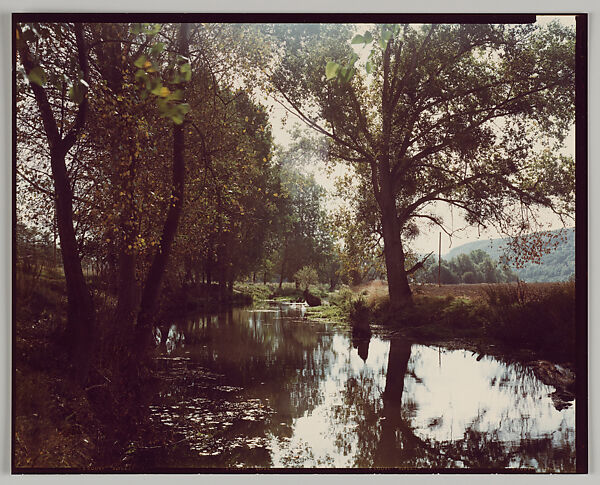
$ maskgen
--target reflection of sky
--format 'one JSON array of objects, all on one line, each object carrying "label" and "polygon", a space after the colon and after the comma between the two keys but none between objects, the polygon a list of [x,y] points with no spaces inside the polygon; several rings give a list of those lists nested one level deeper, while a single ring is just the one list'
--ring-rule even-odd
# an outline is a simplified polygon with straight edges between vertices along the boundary
[{"label": "reflection of sky", "polygon": [[[484,433],[492,440],[516,445],[523,440],[533,440],[551,436],[553,445],[560,448],[566,445],[574,449],[574,405],[562,411],[555,410],[549,395],[555,388],[543,384],[527,369],[516,364],[509,366],[491,357],[484,357],[479,362],[471,352],[459,350],[451,351],[417,345],[413,345],[402,399],[403,405],[411,404],[409,413],[404,405],[403,416],[417,436],[425,440],[445,442],[463,439],[468,429]],[[321,403],[293,421],[293,433],[290,439],[282,440],[273,437],[271,443],[273,466],[324,466],[347,467],[353,466],[359,438],[356,429],[360,407],[349,409],[344,401],[345,389],[350,379],[356,379],[357,383],[373,382],[370,399],[377,410],[381,410],[381,394],[385,388],[389,343],[377,338],[371,339],[367,361],[363,362],[344,335],[334,335],[329,353],[330,368],[320,386]],[[515,458],[511,464],[515,466],[536,465],[536,461],[526,461]],[[336,439],[341,433],[344,437],[344,447],[336,446]],[[346,406],[346,412],[342,418],[334,411]]]},{"label": "reflection of sky", "polygon": [[[275,308],[263,310],[235,310],[229,314],[195,319],[185,324],[185,348],[183,335],[172,325],[167,334],[178,346],[174,354],[184,358],[222,377],[214,381],[196,380],[197,389],[184,385],[182,389],[192,404],[174,414],[170,407],[157,407],[158,414],[165,415],[174,422],[189,422],[190,436],[206,430],[206,418],[216,430],[230,424],[214,451],[210,440],[201,440],[193,447],[217,454],[259,438],[274,467],[355,466],[376,466],[382,449],[401,446],[393,440],[419,447],[414,466],[428,466],[430,458],[441,466],[448,466],[440,454],[447,452],[474,458],[493,443],[496,451],[489,464],[501,456],[508,467],[539,466],[542,470],[570,469],[574,445],[574,405],[562,411],[556,411],[549,395],[555,388],[542,384],[529,369],[518,364],[509,365],[488,356],[479,357],[469,351],[441,349],[413,344],[404,379],[401,411],[393,407],[399,400],[391,394],[384,404],[383,389],[402,385],[403,368],[387,381],[391,342],[375,337],[370,340],[366,363],[358,354],[347,335],[302,318],[298,308],[284,307],[281,313]],[[218,391],[216,404],[208,396],[200,407],[196,401],[203,396],[198,389]],[[391,453],[390,466],[403,466],[402,458]],[[245,428],[246,421],[256,423],[258,427],[252,431]],[[463,462],[460,455],[450,462],[456,467]],[[403,364],[397,353],[393,361]],[[240,455],[239,465],[248,460]],[[252,412],[256,409],[262,410],[256,417]],[[231,412],[240,422],[233,423]]]},{"label": "reflection of sky", "polygon": [[[519,369],[514,365],[510,367],[490,357],[476,361],[476,356],[467,351],[448,351],[439,353],[435,348],[413,345],[413,354],[419,354],[412,362],[415,374],[422,382],[418,384],[412,376],[405,378],[405,396],[417,403],[416,413],[410,424],[418,436],[444,442],[462,437],[469,426],[482,433],[495,433],[498,441],[507,441],[541,438],[563,428],[574,428],[574,407],[560,412],[555,409],[549,395],[555,388],[543,384],[527,369]],[[562,433],[557,433],[557,441]]]}]

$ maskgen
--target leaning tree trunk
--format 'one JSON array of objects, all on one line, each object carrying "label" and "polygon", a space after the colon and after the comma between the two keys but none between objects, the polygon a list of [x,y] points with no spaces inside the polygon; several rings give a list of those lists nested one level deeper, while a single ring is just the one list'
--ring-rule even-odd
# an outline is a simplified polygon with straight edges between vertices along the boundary
[{"label": "leaning tree trunk", "polygon": [[[172,198],[173,202],[170,206],[164,225],[158,248],[150,268],[143,288],[135,334],[135,347],[142,353],[149,347],[152,335],[151,331],[158,305],[159,294],[172,246],[178,227],[184,199],[185,168],[184,149],[184,124],[173,125],[173,175]],[[181,24],[179,35],[179,54],[189,58],[189,41],[188,36],[189,24]]]},{"label": "leaning tree trunk", "polygon": [[[45,133],[49,142],[51,169],[55,193],[56,217],[67,290],[67,334],[68,350],[78,377],[83,383],[87,378],[94,343],[95,311],[92,297],[84,277],[73,222],[73,195],[65,159],[69,151],[75,143],[85,123],[88,105],[87,96],[79,104],[74,124],[64,138],[60,134],[46,91],[42,86],[34,82],[29,82],[41,115]],[[87,53],[82,24],[75,22],[74,29],[78,52],[78,61],[84,80],[88,81],[89,75]],[[18,51],[27,76],[37,65],[24,39],[18,45]],[[17,38],[22,38],[22,31],[17,27]]]}]

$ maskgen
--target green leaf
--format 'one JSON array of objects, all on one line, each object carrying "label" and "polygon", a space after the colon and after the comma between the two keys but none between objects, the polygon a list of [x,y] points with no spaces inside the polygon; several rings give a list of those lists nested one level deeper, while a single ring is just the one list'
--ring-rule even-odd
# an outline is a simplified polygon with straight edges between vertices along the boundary
[{"label": "green leaf", "polygon": [[372,42],[373,41],[373,37],[370,31],[367,31],[364,35],[364,40],[365,44],[368,44]]},{"label": "green leaf", "polygon": [[169,100],[179,100],[183,99],[183,91],[180,89],[178,89],[170,94],[167,98]]},{"label": "green leaf", "polygon": [[79,104],[84,100],[87,90],[85,86],[81,82],[77,81],[70,87],[68,93],[69,97],[74,103]]},{"label": "green leaf", "polygon": [[343,76],[342,81],[346,83],[350,81],[350,80],[353,76],[355,72],[355,68],[353,67],[349,67],[345,69],[345,72]]},{"label": "green leaf", "polygon": [[365,39],[362,35],[358,34],[356,35],[355,35],[351,42],[351,44],[362,44],[366,43]]},{"label": "green leaf", "polygon": [[146,62],[146,60],[147,60],[145,55],[141,55],[134,63],[134,65],[139,68],[142,68]]},{"label": "green leaf", "polygon": [[383,51],[384,50],[385,50],[387,46],[387,41],[383,40],[385,39],[380,39],[379,41],[379,45]]},{"label": "green leaf", "polygon": [[182,65],[181,64],[180,70],[183,75],[183,80],[187,82],[191,79],[192,72],[191,71],[191,65],[190,63],[186,63]]},{"label": "green leaf", "polygon": [[382,37],[387,43],[393,36],[393,32],[389,31],[390,30],[386,30],[382,32]]},{"label": "green leaf", "polygon": [[180,108],[181,113],[185,115],[186,113],[190,111],[191,107],[190,106],[188,103],[183,103],[179,105],[179,110]]},{"label": "green leaf", "polygon": [[157,104],[161,115],[166,116],[168,111],[170,110],[170,108],[166,99],[162,98],[158,98],[157,100]]},{"label": "green leaf", "polygon": [[367,61],[365,67],[367,74],[370,74],[373,70],[373,65],[371,61]]},{"label": "green leaf", "polygon": [[184,115],[180,113],[173,113],[170,117],[175,124],[179,125],[183,123],[184,119]]},{"label": "green leaf", "polygon": [[40,66],[36,66],[29,72],[28,77],[29,81],[42,87],[46,84],[47,80],[47,76],[44,70]]},{"label": "green leaf", "polygon": [[341,66],[339,64],[332,61],[329,61],[326,66],[325,72],[327,81],[328,80],[330,80],[336,77],[339,70]]},{"label": "green leaf", "polygon": [[160,53],[164,50],[165,44],[161,42],[155,43],[151,50],[151,55],[156,55]]},{"label": "green leaf", "polygon": [[138,69],[135,74],[135,78],[136,80],[140,80],[140,79],[145,81],[147,77],[147,73],[142,69]]},{"label": "green leaf", "polygon": [[151,93],[156,95],[159,96],[160,96],[163,86],[161,82],[157,82],[154,86],[151,90]]},{"label": "green leaf", "polygon": [[138,34],[142,32],[142,25],[139,23],[134,23],[131,28],[132,33],[134,34]]}]

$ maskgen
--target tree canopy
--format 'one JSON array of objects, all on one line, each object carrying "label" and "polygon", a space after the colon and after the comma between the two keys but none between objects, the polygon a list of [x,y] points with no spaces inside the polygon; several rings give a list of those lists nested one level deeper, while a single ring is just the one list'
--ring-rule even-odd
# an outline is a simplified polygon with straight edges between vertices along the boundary
[{"label": "tree canopy", "polygon": [[373,44],[364,70],[358,68],[359,56],[351,47],[352,31],[348,26],[292,26],[278,37],[284,51],[270,79],[282,100],[302,120],[329,140],[329,157],[365,167],[359,170],[378,206],[385,251],[386,270],[392,302],[401,305],[411,300],[405,265],[405,246],[415,234],[414,221],[425,220],[441,225],[439,217],[429,209],[437,201],[462,209],[469,225],[492,226],[507,234],[524,234],[536,227],[536,207],[548,207],[561,217],[573,216],[574,187],[573,160],[557,152],[574,121],[575,63],[574,30],[556,22],[543,26],[533,24],[517,25],[379,25],[364,34],[353,36],[353,43]]}]

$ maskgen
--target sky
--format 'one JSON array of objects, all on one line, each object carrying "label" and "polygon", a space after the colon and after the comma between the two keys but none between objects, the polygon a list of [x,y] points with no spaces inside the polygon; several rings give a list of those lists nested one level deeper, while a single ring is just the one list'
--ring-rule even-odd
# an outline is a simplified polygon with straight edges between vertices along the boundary
[{"label": "sky", "polygon": [[[482,230],[475,227],[470,227],[456,231],[458,229],[466,226],[465,220],[456,208],[452,209],[443,204],[438,204],[435,210],[444,220],[447,227],[456,230],[451,237],[442,232],[442,254],[446,253],[451,249],[466,243],[479,240],[486,240],[503,236],[494,230]],[[333,196],[335,179],[345,174],[350,169],[347,165],[339,164],[329,175],[325,169],[325,163],[318,161],[314,161],[305,167],[298,168],[313,174],[317,182],[325,188],[330,195],[327,205],[328,210],[333,211],[344,202]],[[283,147],[287,146],[291,142],[290,131],[293,126],[304,126],[292,115],[287,116],[287,122],[282,123],[286,110],[281,106],[267,99],[266,103],[272,107],[271,117],[272,129],[275,143]],[[411,248],[418,253],[438,252],[440,230],[438,226],[428,227],[424,225],[421,228],[421,233],[412,243]],[[556,19],[566,25],[575,27],[575,16],[537,16],[537,22],[544,25]],[[541,217],[550,230],[563,227],[559,219],[547,210]],[[563,153],[575,157],[575,134],[574,126],[564,144]],[[357,29],[357,33],[363,33],[366,27],[362,25]]]}]

